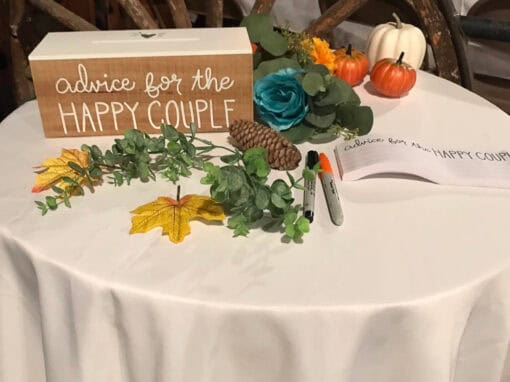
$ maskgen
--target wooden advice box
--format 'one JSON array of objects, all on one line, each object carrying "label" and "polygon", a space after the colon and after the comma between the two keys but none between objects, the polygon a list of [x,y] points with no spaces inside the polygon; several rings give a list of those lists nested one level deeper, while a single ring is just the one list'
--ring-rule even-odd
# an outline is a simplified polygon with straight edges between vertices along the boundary
[{"label": "wooden advice box", "polygon": [[252,52],[246,28],[208,28],[201,29],[133,30],[97,32],[65,32],[49,33],[34,50],[29,57],[36,93],[46,137],[65,137],[121,134],[125,129],[134,128],[151,133],[158,133],[162,124],[171,124],[181,131],[189,129],[190,124],[194,123],[199,132],[225,131],[234,119],[253,119],[252,88]]}]

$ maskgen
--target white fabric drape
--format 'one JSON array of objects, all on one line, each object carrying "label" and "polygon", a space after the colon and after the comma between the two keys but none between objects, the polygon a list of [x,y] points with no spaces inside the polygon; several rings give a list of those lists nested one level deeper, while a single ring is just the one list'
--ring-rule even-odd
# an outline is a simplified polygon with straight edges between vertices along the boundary
[{"label": "white fabric drape", "polygon": [[[279,234],[254,230],[248,238],[233,238],[227,227],[192,222],[192,234],[182,244],[173,245],[156,230],[144,235],[129,235],[130,210],[161,195],[175,195],[175,186],[163,180],[116,189],[111,185],[100,186],[94,194],[72,198],[72,209],[61,208],[41,218],[33,202],[43,196],[29,194],[34,178],[31,168],[49,157],[58,156],[61,148],[77,148],[83,143],[95,143],[104,149],[111,145],[113,137],[44,139],[36,102],[25,104],[0,124],[0,284],[0,381],[31,382],[213,382],[339,382],[364,381],[399,382],[510,382],[510,256],[508,237],[510,193],[505,190],[448,187],[403,179],[370,179],[338,184],[346,221],[341,228],[331,225],[322,193],[317,189],[316,218],[302,244],[283,244]],[[509,117],[483,99],[453,84],[420,71],[416,86],[406,98],[392,100],[372,95],[367,84],[355,88],[364,103],[371,106],[375,116],[374,133],[401,134],[421,142],[470,148],[507,149],[510,140]],[[183,193],[208,193],[197,175],[181,182]],[[333,143],[312,147],[333,156]],[[209,134],[205,137],[226,143],[226,136]],[[312,145],[302,145],[303,154]]]}]

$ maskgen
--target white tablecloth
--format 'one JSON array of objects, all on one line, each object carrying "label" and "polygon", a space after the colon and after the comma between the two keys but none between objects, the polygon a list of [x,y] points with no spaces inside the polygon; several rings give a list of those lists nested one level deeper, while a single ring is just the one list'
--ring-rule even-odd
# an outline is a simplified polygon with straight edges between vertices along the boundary
[{"label": "white tablecloth", "polygon": [[[41,217],[33,202],[41,196],[29,193],[34,180],[31,168],[47,157],[58,156],[62,147],[77,148],[84,142],[110,147],[112,137],[44,139],[36,102],[26,103],[0,124],[0,313],[0,381],[19,382],[150,382],[154,381],[289,382],[371,381],[406,382],[510,382],[510,248],[508,232],[510,221],[510,190],[451,187],[404,179],[368,179],[355,182],[337,182],[346,216],[342,228],[331,225],[322,193],[318,192],[316,218],[302,244],[282,244],[280,235],[254,230],[248,238],[234,238],[226,227],[192,222],[192,233],[181,245],[173,245],[156,230],[144,235],[129,235],[130,210],[161,195],[175,196],[175,186],[162,180],[117,189],[107,184],[91,194],[73,199],[73,206]],[[384,99],[370,94],[364,87],[356,87],[364,103],[372,106],[375,114],[374,133],[402,135],[427,143],[484,149],[510,149],[510,118],[491,104],[453,84],[420,71],[416,87],[405,99]],[[182,183],[183,193],[208,193],[197,175]],[[333,157],[332,143],[317,148]],[[225,135],[208,135],[214,140],[225,141]]]}]

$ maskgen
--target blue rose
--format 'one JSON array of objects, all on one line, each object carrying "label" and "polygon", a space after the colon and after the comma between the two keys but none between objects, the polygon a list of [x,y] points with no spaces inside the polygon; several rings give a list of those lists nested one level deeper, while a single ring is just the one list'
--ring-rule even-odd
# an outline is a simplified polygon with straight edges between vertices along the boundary
[{"label": "blue rose", "polygon": [[306,99],[306,95],[300,83],[296,78],[297,71],[294,69],[286,68],[265,76],[256,81],[254,88],[254,101],[258,116],[263,121],[275,130],[280,131],[286,130],[302,121],[308,111],[308,107]]}]

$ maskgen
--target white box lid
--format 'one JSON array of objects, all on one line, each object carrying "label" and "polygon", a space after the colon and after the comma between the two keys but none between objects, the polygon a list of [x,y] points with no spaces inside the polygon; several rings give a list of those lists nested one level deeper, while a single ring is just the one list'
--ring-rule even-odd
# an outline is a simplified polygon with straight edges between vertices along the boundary
[{"label": "white box lid", "polygon": [[246,28],[241,27],[233,28],[200,28],[178,29],[132,30],[75,32],[56,32],[48,33],[28,57],[32,60],[76,59],[130,57],[175,56],[206,55],[253,54]]}]

